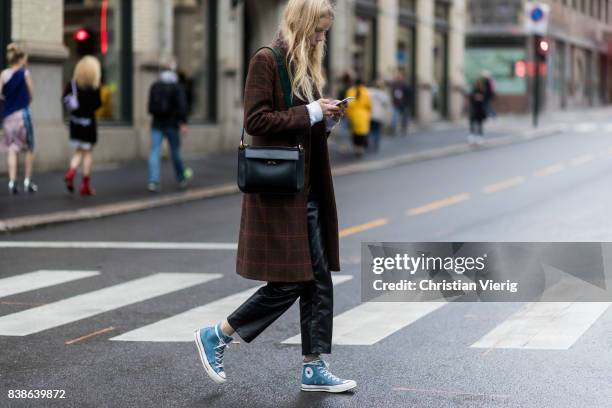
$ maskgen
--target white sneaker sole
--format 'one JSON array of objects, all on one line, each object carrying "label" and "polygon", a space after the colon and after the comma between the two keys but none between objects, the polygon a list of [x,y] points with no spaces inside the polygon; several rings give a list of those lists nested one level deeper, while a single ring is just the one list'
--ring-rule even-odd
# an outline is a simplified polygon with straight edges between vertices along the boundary
[{"label": "white sneaker sole", "polygon": [[344,392],[354,388],[357,386],[356,381],[350,380],[345,383],[340,385],[333,386],[315,385],[309,385],[301,384],[301,391],[314,391],[336,393]]},{"label": "white sneaker sole", "polygon": [[200,329],[194,331],[194,339],[200,360],[205,370],[208,375],[215,383],[220,384],[225,383],[226,379],[222,377],[214,371],[212,367],[209,363],[206,355],[204,349],[204,347],[201,341],[200,333]]}]

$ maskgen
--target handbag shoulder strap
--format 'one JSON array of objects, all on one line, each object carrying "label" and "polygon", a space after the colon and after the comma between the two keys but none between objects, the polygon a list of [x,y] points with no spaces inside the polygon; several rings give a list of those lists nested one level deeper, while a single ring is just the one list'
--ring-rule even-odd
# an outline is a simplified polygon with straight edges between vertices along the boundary
[{"label": "handbag shoulder strap", "polygon": [[289,108],[293,106],[293,94],[285,61],[278,49],[270,47],[261,47],[263,48],[267,48],[271,50],[275,56],[277,68],[282,87],[285,100],[287,107]]},{"label": "handbag shoulder strap", "polygon": [[[263,46],[256,50],[253,55],[255,55],[262,49],[270,49],[274,55],[276,62],[277,69],[281,83],[282,88],[285,101],[288,109],[293,106],[293,93],[291,87],[290,81],[287,68],[284,59],[278,49],[271,47],[267,46]],[[244,142],[244,138],[245,130],[243,125],[240,145],[242,146]]]}]

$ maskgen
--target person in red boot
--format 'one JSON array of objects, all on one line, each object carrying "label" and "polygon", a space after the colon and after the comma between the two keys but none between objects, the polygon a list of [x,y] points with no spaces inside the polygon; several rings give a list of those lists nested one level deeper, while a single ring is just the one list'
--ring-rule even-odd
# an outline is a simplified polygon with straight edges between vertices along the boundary
[{"label": "person in red boot", "polygon": [[78,168],[82,163],[82,181],[79,193],[84,196],[94,195],[96,191],[89,186],[93,161],[92,151],[97,141],[97,126],[95,112],[101,105],[100,89],[101,71],[99,60],[92,56],[84,56],[76,65],[72,80],[66,85],[63,95],[64,105],[70,116],[70,141],[75,150],[70,162],[70,166],[64,177],[68,192],[74,192],[74,180]]}]

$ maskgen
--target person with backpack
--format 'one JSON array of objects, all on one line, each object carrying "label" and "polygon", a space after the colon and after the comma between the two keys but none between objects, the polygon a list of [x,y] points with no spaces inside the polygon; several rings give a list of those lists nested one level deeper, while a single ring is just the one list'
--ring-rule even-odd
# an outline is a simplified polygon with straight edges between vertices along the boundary
[{"label": "person with backpack", "polygon": [[39,188],[31,181],[34,157],[34,136],[31,116],[29,106],[33,97],[33,84],[30,72],[27,68],[27,54],[19,45],[12,43],[7,46],[7,60],[9,67],[0,73],[0,97],[4,102],[0,118],[2,118],[3,140],[0,144],[0,150],[8,152],[8,161],[9,181],[8,185],[9,193],[14,195],[19,193],[17,182],[17,167],[18,153],[25,152],[25,176],[23,186],[25,192],[35,193]]},{"label": "person with backpack", "polygon": [[148,112],[152,115],[151,136],[151,145],[148,163],[149,171],[148,191],[153,192],[160,192],[160,161],[163,139],[167,137],[176,178],[180,189],[185,189],[192,176],[192,171],[184,166],[180,151],[181,143],[181,136],[187,134],[187,103],[185,91],[179,83],[177,74],[171,62],[160,74],[159,79],[150,87],[148,103]]},{"label": "person with backpack", "polygon": [[74,181],[78,168],[82,163],[82,179],[80,190],[81,196],[90,196],[95,194],[95,190],[90,185],[90,180],[93,162],[93,149],[97,141],[97,133],[96,110],[102,106],[100,91],[101,73],[100,61],[92,56],[85,56],[78,61],[75,67],[73,77],[66,85],[63,95],[64,105],[70,116],[70,142],[75,151],[71,158],[68,171],[63,175],[67,190],[71,193],[74,192]]}]

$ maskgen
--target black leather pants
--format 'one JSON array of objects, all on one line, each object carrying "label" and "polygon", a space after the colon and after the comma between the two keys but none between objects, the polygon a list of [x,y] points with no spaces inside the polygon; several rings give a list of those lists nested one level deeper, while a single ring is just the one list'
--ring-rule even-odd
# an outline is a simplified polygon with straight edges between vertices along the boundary
[{"label": "black leather pants", "polygon": [[333,287],[323,243],[323,239],[319,223],[318,202],[309,198],[307,205],[307,213],[309,238],[314,277],[313,281],[289,283],[275,282],[269,282],[255,293],[233,312],[228,318],[228,322],[244,341],[250,342],[254,339],[287,310],[299,296],[300,300],[300,311],[302,354],[323,353],[331,353],[331,347],[333,320]]}]

